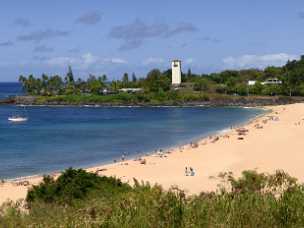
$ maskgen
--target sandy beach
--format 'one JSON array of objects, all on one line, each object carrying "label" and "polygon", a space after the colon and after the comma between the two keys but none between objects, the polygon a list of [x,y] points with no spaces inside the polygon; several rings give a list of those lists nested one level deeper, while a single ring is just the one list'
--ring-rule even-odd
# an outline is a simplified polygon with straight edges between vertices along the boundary
[{"label": "sandy beach", "polygon": [[[88,171],[95,172],[101,175],[114,176],[132,184],[134,178],[140,181],[150,182],[152,184],[159,184],[167,189],[175,185],[184,190],[189,194],[197,194],[203,191],[208,191],[215,190],[219,180],[210,177],[216,177],[220,172],[231,171],[238,175],[244,170],[256,169],[260,172],[267,172],[271,173],[278,169],[283,170],[302,181],[304,181],[304,155],[303,151],[304,145],[304,141],[302,137],[304,134],[304,105],[303,103],[288,105],[267,107],[271,112],[253,120],[241,127],[234,128],[222,134],[205,138],[191,144],[169,150],[159,151],[151,155],[141,157],[136,159],[121,161],[111,164],[97,167],[89,168]],[[0,184],[0,204],[9,199],[12,200],[23,199],[29,187],[40,182],[42,178],[38,176],[25,178],[13,181],[8,181]],[[185,167],[193,167],[194,175],[185,175]]]}]

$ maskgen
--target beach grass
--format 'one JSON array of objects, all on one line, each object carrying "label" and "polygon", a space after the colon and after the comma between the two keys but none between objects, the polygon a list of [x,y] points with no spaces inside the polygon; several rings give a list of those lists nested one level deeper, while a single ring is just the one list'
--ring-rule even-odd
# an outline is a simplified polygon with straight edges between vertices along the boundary
[{"label": "beach grass", "polygon": [[257,173],[256,171],[244,171],[241,177],[235,178],[230,172],[219,175],[222,183],[215,192],[203,192],[199,195],[193,196],[188,196],[180,189],[173,187],[168,191],[163,190],[159,185],[152,186],[147,183],[140,183],[136,181],[132,187],[113,178],[101,177],[83,170],[68,169],[56,181],[50,177],[45,177],[43,182],[29,191],[25,204],[25,208],[19,203],[7,203],[1,207],[0,220],[0,227],[304,227],[304,186],[282,171],[278,171],[274,174]]}]

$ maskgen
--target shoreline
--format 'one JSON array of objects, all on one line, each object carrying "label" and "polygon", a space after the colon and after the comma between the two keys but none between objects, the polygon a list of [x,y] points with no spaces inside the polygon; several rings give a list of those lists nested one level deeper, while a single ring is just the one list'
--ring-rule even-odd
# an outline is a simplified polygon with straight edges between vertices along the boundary
[{"label": "shoreline", "polygon": [[[203,141],[213,138],[220,137],[227,134],[231,134],[235,129],[244,127],[247,125],[260,118],[262,118],[266,115],[272,112],[271,107],[241,107],[244,108],[256,108],[265,110],[265,112],[238,124],[235,125],[231,128],[226,128],[215,132],[211,132],[204,136],[199,136],[195,139],[191,140],[191,142],[183,143],[171,146],[167,148],[159,149],[154,151],[146,152],[132,156],[127,156],[123,162],[121,161],[114,162],[115,160],[105,162],[92,165],[84,166],[83,169],[93,173],[102,174],[99,172],[107,170],[110,167],[116,166],[120,166],[124,164],[136,161],[137,162],[141,162],[146,159],[157,157],[161,154],[160,158],[167,157],[168,154],[177,153],[182,148],[187,148],[192,146],[192,144],[199,144]],[[27,191],[31,186],[39,184],[42,180],[44,175],[49,175],[56,178],[60,175],[63,170],[59,170],[55,171],[52,171],[41,174],[35,174],[27,176],[19,176],[21,177],[3,179],[4,183],[0,184],[0,204],[4,202],[8,199],[15,201],[20,198],[24,199],[26,195]],[[17,189],[19,190],[17,194],[12,197],[10,191],[14,191]],[[105,174],[107,176],[115,176],[121,179],[126,182],[131,182],[128,180],[123,180],[123,177],[119,177],[115,175],[109,174],[111,175]]]},{"label": "shoreline", "polygon": [[[276,119],[282,110],[285,111],[286,107],[292,107],[284,104],[284,106],[268,106],[262,107],[266,112],[237,125],[230,129],[223,130],[214,134],[211,134],[196,141],[193,143],[199,145],[194,147],[189,143],[182,146],[173,148],[167,152],[163,151],[160,157],[158,153],[142,157],[133,160],[129,159],[117,163],[94,167],[87,169],[88,171],[93,172],[107,176],[113,176],[133,185],[133,180],[134,178],[140,182],[143,181],[144,183],[148,182],[151,184],[159,184],[166,189],[168,189],[173,186],[178,186],[185,191],[189,195],[201,193],[203,191],[215,191],[220,183],[213,177],[217,177],[221,172],[228,172],[233,170],[236,176],[240,176],[242,171],[258,169],[264,172],[273,172],[282,168],[278,166],[274,169],[270,169],[262,167],[251,165],[246,166],[246,168],[239,169],[238,166],[234,167],[239,161],[229,154],[226,158],[232,157],[227,166],[220,167],[213,172],[214,175],[205,175],[203,184],[198,189],[197,186],[188,187],[187,182],[185,178],[175,181],[170,179],[176,175],[175,171],[171,173],[165,173],[171,168],[176,168],[176,164],[181,165],[179,169],[179,175],[185,176],[183,174],[185,166],[180,164],[191,163],[187,161],[195,153],[201,153],[204,146],[211,148],[208,153],[212,154],[213,158],[220,160],[225,160],[220,154],[215,153],[219,151],[213,147],[214,147],[225,141],[228,136],[228,141],[233,137],[238,138],[231,144],[233,148],[235,142],[245,142],[243,140],[239,141],[239,136],[236,132],[237,130],[246,128],[250,131],[254,129],[258,131],[264,130],[265,128],[256,127],[257,124],[265,123],[265,127],[268,123],[277,121]],[[158,167],[153,168],[154,165],[158,165],[158,163],[163,163],[158,166],[162,171],[150,178],[150,177]],[[161,178],[164,172],[165,179]],[[201,154],[202,156],[197,155],[197,157],[205,157]],[[192,161],[197,163],[196,158]],[[258,142],[254,141],[253,146]],[[143,174],[146,170],[147,175]],[[299,106],[304,104],[295,104]],[[303,115],[304,113],[304,105],[303,107]],[[244,137],[248,137],[246,133]],[[140,163],[144,160],[144,164]],[[202,186],[205,182],[206,186]],[[251,148],[245,148],[249,150]],[[294,175],[298,177],[300,175]]]},{"label": "shoreline", "polygon": [[[271,107],[248,107],[234,106],[236,107],[226,106],[229,108],[235,108],[256,109],[260,109],[266,112],[256,115],[256,116],[231,126],[232,127],[227,127],[223,129],[210,132],[204,135],[199,135],[189,140],[184,141],[186,142],[182,142],[169,146],[150,151],[144,151],[140,153],[132,155],[126,157],[125,161],[130,161],[137,158],[137,157],[141,157],[152,156],[158,152],[155,152],[160,150],[164,151],[168,151],[175,150],[180,147],[188,146],[192,143],[198,142],[206,139],[212,137],[220,136],[224,134],[229,134],[229,132],[237,128],[240,128],[245,126],[251,122],[268,114],[271,112]],[[33,174],[22,176],[4,178],[0,179],[6,182],[12,182],[28,180],[34,178],[41,178],[46,175],[58,175],[65,169],[59,170],[45,171],[47,172]],[[89,170],[93,169],[97,167],[106,166],[116,164],[115,160],[118,160],[118,158],[114,158],[112,159],[81,166],[80,169]],[[170,108],[179,107],[181,106],[152,106],[150,107]],[[207,106],[185,106],[190,108],[192,107],[196,108],[199,107],[214,108]],[[116,106],[121,108],[126,107],[130,107],[128,106]],[[54,107],[52,106],[45,106],[48,107]],[[88,108],[94,108],[93,106]],[[225,107],[224,105],[220,107]],[[180,108],[185,108],[184,106]],[[138,106],[141,107],[143,106]],[[138,107],[133,107],[136,108]]]},{"label": "shoreline", "polygon": [[[194,104],[188,103],[190,104],[170,105],[148,105],[150,104],[144,105],[120,105],[94,104],[78,104],[80,105],[74,104],[7,104],[8,106],[25,107],[41,107],[62,108],[66,107],[85,108],[151,108],[183,108],[204,107],[208,107],[212,108],[214,107],[219,108],[217,107],[242,108],[246,108],[250,109],[253,108],[262,109],[266,106],[279,106],[275,104],[271,105],[242,105],[234,104],[228,105],[230,104],[224,105],[220,104],[220,105],[215,104],[201,103],[192,103]],[[285,105],[289,105],[287,104],[282,104]]]},{"label": "shoreline", "polygon": [[283,105],[301,102],[303,102],[304,98],[295,96],[293,97],[280,95],[274,96],[250,95],[252,96],[237,96],[225,94],[211,93],[200,93],[194,92],[195,98],[188,100],[181,99],[153,100],[141,101],[133,94],[128,94],[131,96],[130,100],[126,100],[109,96],[111,98],[104,99],[105,95],[75,95],[71,96],[65,95],[43,96],[27,95],[26,94],[13,97],[6,100],[2,100],[2,103],[21,105],[61,107],[69,106],[74,107],[90,106],[113,107],[151,107],[166,106],[170,107],[172,106],[176,107],[199,106],[213,106],[217,107],[222,106],[249,106],[254,107],[276,105]]}]

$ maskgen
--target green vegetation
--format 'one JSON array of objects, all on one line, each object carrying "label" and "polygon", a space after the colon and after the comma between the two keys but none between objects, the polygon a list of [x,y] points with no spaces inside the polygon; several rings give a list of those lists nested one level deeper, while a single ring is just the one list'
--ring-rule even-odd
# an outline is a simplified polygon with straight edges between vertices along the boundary
[{"label": "green vegetation", "polygon": [[76,170],[70,168],[65,171],[56,181],[49,176],[45,176],[42,183],[39,185],[34,187],[28,192],[26,200],[28,203],[30,205],[38,201],[39,202],[49,203],[72,204],[76,200],[80,200],[85,198],[88,194],[92,194],[92,192],[98,192],[98,194],[102,194],[103,197],[111,197],[111,194],[116,194],[130,189],[129,186],[114,178],[100,177],[95,174],[89,173],[85,171],[80,169]]},{"label": "green vegetation", "polygon": [[0,216],[0,227],[7,227],[188,227],[304,227],[304,186],[282,171],[277,171],[274,175],[260,174],[255,171],[245,171],[240,178],[236,178],[230,173],[224,173],[218,176],[221,184],[216,192],[202,193],[200,195],[187,197],[184,192],[176,188],[166,191],[159,186],[153,186],[135,181],[135,186],[131,187],[113,178],[102,177],[80,170],[67,169],[56,181],[50,177],[45,177],[43,183],[29,191],[26,201],[26,210],[18,203],[9,203],[1,207]]},{"label": "green vegetation", "polygon": [[[146,77],[137,78],[133,72],[131,79],[127,73],[122,76],[122,80],[118,80],[108,81],[106,75],[98,76],[90,75],[86,81],[79,79],[75,80],[71,67],[69,67],[68,72],[64,78],[57,75],[53,76],[48,76],[44,74],[39,79],[30,74],[28,77],[20,76],[19,80],[27,94],[37,96],[50,97],[68,102],[79,103],[82,101],[92,100],[94,103],[96,99],[102,102],[116,102],[120,103],[129,102],[152,102],[160,103],[165,101],[170,102],[182,99],[183,96],[190,96],[189,99],[195,100],[200,99],[201,93],[208,94],[238,95],[241,96],[249,95],[270,96],[276,95],[287,96],[304,96],[304,56],[299,60],[289,61],[282,67],[268,67],[263,70],[254,69],[242,70],[227,70],[223,72],[199,75],[192,73],[190,68],[186,74],[182,74],[183,85],[178,93],[172,93],[171,82],[171,70],[162,72],[157,69],[151,70]],[[123,93],[118,90],[122,88],[143,88],[142,92],[135,96],[121,95],[116,95]],[[262,82],[271,78],[275,78],[281,81],[281,84],[265,84]],[[256,81],[255,85],[248,86],[249,79]],[[96,96],[106,96],[109,98],[99,98]],[[73,101],[72,95],[76,97],[74,99],[79,101]],[[41,102],[45,101],[40,97]],[[174,95],[179,95],[175,99]]]},{"label": "green vegetation", "polygon": [[[192,91],[167,91],[169,92],[155,93],[154,92],[148,93],[123,93],[111,94],[104,96],[91,94],[85,95],[68,95],[46,96],[36,96],[36,104],[70,104],[74,105],[89,104],[107,104],[116,105],[143,104],[158,105],[162,104],[175,105],[192,101],[208,101],[211,96],[204,93],[200,93]],[[215,97],[216,95],[212,96]]]}]

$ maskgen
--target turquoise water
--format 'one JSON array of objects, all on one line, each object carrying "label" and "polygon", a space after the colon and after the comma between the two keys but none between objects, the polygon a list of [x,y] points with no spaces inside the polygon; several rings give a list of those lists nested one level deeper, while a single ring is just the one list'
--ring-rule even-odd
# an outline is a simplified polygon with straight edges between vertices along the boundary
[{"label": "turquoise water", "polygon": [[85,167],[111,161],[120,157],[124,153],[131,157],[147,152],[189,142],[197,138],[216,132],[245,121],[262,113],[264,111],[257,109],[231,108],[210,108],[198,107],[180,108],[176,107],[142,108],[115,107],[111,108],[97,107],[93,108],[87,107],[28,107],[26,111],[30,121],[20,124],[12,124],[7,121],[7,117],[13,113],[21,111],[21,107],[9,106],[0,106],[0,178],[11,178],[28,175],[39,174],[71,167]]}]

